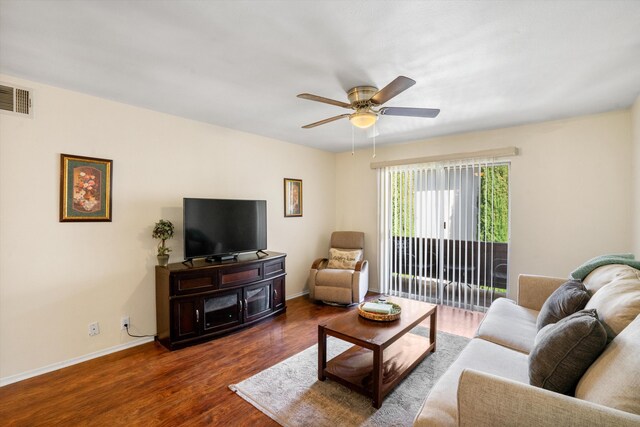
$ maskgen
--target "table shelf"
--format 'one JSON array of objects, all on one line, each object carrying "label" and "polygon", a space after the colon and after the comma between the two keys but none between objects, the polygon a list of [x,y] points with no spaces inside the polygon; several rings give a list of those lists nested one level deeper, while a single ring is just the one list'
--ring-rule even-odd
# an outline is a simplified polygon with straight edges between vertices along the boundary
[{"label": "table shelf", "polygon": [[[382,392],[383,396],[387,394],[418,364],[432,351],[433,345],[428,338],[409,333],[399,339],[383,351],[382,386]],[[373,392],[373,351],[359,346],[355,345],[328,361],[324,374],[329,378],[352,388],[357,388],[359,392],[371,396]]]}]

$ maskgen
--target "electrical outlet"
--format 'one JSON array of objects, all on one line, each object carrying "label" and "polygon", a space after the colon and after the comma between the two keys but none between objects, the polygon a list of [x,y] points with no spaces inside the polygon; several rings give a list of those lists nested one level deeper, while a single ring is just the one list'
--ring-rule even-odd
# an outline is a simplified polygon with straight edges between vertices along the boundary
[{"label": "electrical outlet", "polygon": [[89,324],[89,328],[88,326],[89,332],[89,336],[94,336],[99,334],[100,332],[99,323],[97,322],[96,322]]},{"label": "electrical outlet", "polygon": [[129,328],[131,325],[129,316],[123,316],[121,319],[121,330],[126,330],[128,326]]}]

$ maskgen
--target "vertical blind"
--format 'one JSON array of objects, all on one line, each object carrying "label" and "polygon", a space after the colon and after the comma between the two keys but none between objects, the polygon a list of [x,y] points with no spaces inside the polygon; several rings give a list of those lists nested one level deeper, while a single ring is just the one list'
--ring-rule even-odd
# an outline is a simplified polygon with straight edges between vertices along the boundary
[{"label": "vertical blind", "polygon": [[383,167],[378,170],[378,190],[379,280],[381,292],[431,302],[478,310],[488,307],[493,299],[506,293],[508,273],[509,203],[508,185],[509,163],[492,159],[463,160]]}]

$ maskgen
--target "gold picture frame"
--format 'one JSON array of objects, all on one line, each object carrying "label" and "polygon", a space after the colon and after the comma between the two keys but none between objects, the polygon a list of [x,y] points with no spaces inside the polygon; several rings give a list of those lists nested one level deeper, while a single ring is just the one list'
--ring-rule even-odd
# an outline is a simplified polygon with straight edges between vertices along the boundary
[{"label": "gold picture frame", "polygon": [[284,178],[284,217],[303,217],[303,185],[301,179]]},{"label": "gold picture frame", "polygon": [[112,222],[112,160],[65,154],[61,154],[60,185],[60,222]]}]

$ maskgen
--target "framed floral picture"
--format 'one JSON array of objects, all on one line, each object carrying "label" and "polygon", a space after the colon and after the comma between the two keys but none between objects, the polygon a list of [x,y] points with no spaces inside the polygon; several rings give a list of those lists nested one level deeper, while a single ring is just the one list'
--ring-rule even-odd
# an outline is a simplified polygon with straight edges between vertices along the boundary
[{"label": "framed floral picture", "polygon": [[110,222],[112,218],[112,160],[88,157],[61,154],[61,166],[60,215],[60,222]]},{"label": "framed floral picture", "polygon": [[284,217],[302,217],[303,213],[302,207],[303,205],[303,195],[302,180],[296,179],[284,178]]}]

